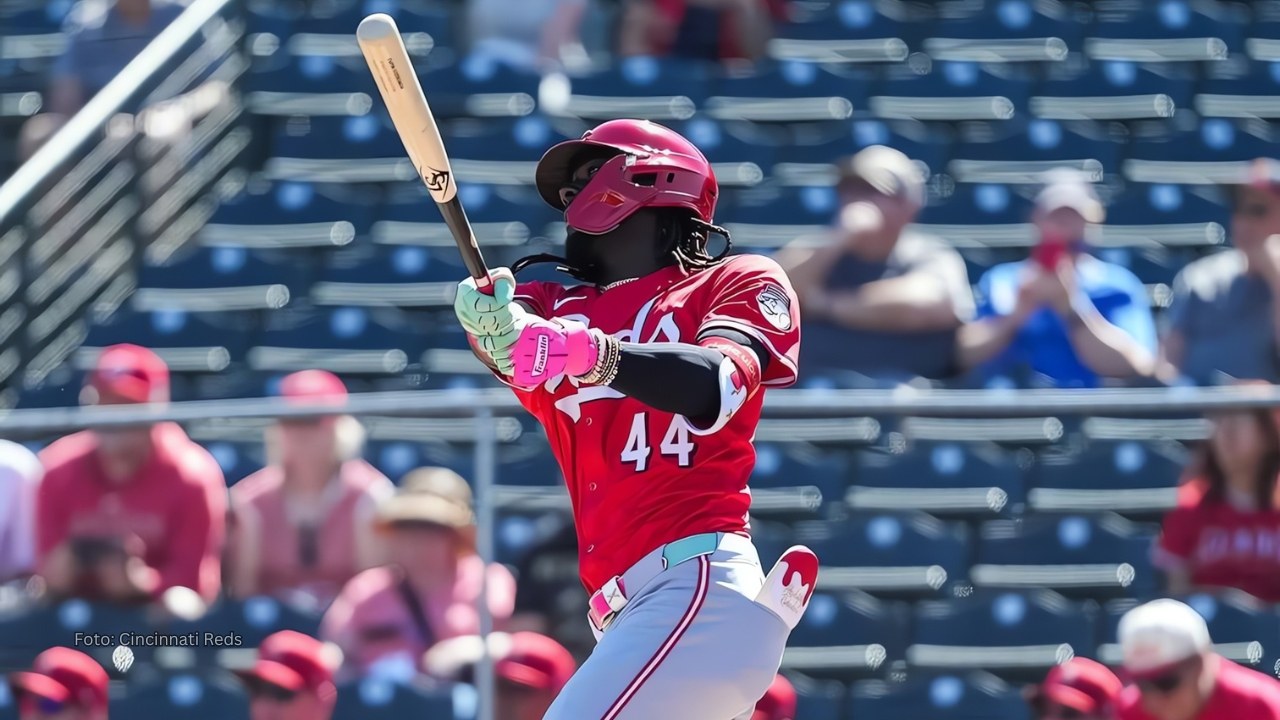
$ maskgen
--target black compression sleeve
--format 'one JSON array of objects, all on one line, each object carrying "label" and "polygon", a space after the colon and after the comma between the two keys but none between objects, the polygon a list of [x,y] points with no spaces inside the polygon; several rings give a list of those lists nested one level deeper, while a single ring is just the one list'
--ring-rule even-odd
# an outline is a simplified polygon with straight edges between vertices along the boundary
[{"label": "black compression sleeve", "polygon": [[[696,422],[715,417],[720,411],[719,369],[724,355],[715,349],[684,343],[636,343],[622,342],[617,376],[609,386],[658,410],[682,415]],[[764,365],[768,357],[753,339],[735,332],[730,335],[717,332],[753,351]]]}]

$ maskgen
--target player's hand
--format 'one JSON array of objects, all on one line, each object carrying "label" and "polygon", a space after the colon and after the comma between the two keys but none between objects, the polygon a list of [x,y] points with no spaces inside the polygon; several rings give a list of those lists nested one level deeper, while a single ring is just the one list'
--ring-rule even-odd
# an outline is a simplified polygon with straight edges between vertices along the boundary
[{"label": "player's hand", "polygon": [[536,318],[527,323],[520,333],[513,352],[514,373],[512,377],[517,384],[528,387],[533,387],[565,374],[576,377],[586,374],[594,368],[598,359],[599,347],[595,336],[586,325],[576,321],[559,319],[547,320]]},{"label": "player's hand", "polygon": [[474,279],[469,277],[459,284],[454,302],[455,313],[464,329],[475,337],[502,335],[510,331],[514,318],[511,309],[514,305],[515,279],[511,271],[505,267],[491,271],[492,295],[479,289]]}]

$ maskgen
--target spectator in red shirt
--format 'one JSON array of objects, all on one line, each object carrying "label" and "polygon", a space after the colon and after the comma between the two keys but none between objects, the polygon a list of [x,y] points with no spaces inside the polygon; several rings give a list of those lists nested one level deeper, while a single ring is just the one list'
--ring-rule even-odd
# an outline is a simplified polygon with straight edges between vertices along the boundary
[{"label": "spectator in red shirt", "polygon": [[[166,595],[171,588],[187,587],[209,603],[218,595],[226,500],[225,480],[216,461],[172,422],[155,425],[82,431],[58,440],[39,454],[46,471],[36,498],[38,571],[51,593],[120,601],[142,601]],[[84,404],[167,403],[169,396],[168,367],[155,353],[135,345],[116,345],[103,350],[80,398]]]},{"label": "spectator in red shirt", "polygon": [[1112,716],[1113,706],[1123,688],[1123,683],[1109,668],[1095,661],[1085,658],[1076,657],[1051,669],[1043,682],[1028,693],[1028,702],[1035,714],[1036,720],[1109,720]]},{"label": "spectator in red shirt", "polygon": [[37,456],[22,445],[6,440],[0,440],[0,584],[12,581],[25,581],[34,569],[35,553],[34,509],[36,495],[43,472]]},{"label": "spectator in red shirt", "polygon": [[797,708],[797,694],[791,682],[779,673],[764,695],[757,703],[750,720],[795,720]]},{"label": "spectator in red shirt", "polygon": [[[230,592],[241,597],[264,593],[320,609],[326,608],[344,584],[361,571],[382,564],[385,553],[384,542],[375,532],[377,505],[394,495],[394,485],[381,473],[359,457],[364,439],[364,428],[351,415],[335,414],[309,418],[283,419],[269,428],[266,439],[270,464],[231,487],[234,522],[228,556]],[[321,370],[304,370],[283,378],[279,393],[292,404],[344,404],[348,390],[337,376]]]},{"label": "spectator in red shirt", "polygon": [[774,22],[785,19],[786,3],[782,0],[627,0],[624,4],[619,41],[619,54],[625,56],[669,56],[705,60],[756,60],[764,55]]},{"label": "spectator in red shirt", "polygon": [[[494,662],[495,690],[495,717],[504,720],[541,720],[558,694],[576,670],[576,663],[571,653],[560,643],[548,636],[532,632],[519,632],[512,634],[497,632],[489,635],[488,648]],[[428,652],[425,662],[427,673],[438,679],[460,682],[471,682],[484,649],[484,641],[478,636],[465,636],[441,642]]]},{"label": "spectator in red shirt", "polygon": [[30,671],[15,673],[9,679],[17,706],[19,720],[108,720],[108,676],[104,669],[88,655],[70,648],[54,646],[37,656]]},{"label": "spectator in red shirt", "polygon": [[381,507],[378,519],[388,536],[393,565],[364,571],[349,582],[324,616],[320,636],[335,643],[344,651],[344,673],[357,676],[371,674],[394,679],[408,679],[421,671],[427,650],[442,640],[480,633],[480,619],[477,609],[482,583],[487,579],[487,599],[496,629],[503,629],[514,607],[515,580],[505,567],[495,564],[487,567],[475,551],[475,525],[470,488],[460,476],[446,468],[419,468],[406,475],[396,496]]},{"label": "spectator in red shirt", "polygon": [[1236,664],[1214,652],[1205,620],[1189,606],[1175,600],[1161,599],[1136,607],[1122,617],[1118,629],[1124,669],[1135,683],[1121,693],[1117,706],[1116,720],[1280,720],[1280,684],[1274,678]]},{"label": "spectator in red shirt", "polygon": [[260,645],[256,662],[249,670],[237,673],[250,697],[250,720],[328,720],[332,717],[337,695],[333,675],[340,658],[340,650],[304,634],[289,629],[267,636]]},{"label": "spectator in red shirt", "polygon": [[1277,478],[1280,473],[1280,439],[1271,413],[1264,411],[1221,414],[1213,422],[1213,433],[1190,470],[1190,479],[1180,490],[1178,504],[1164,519],[1163,530],[1154,553],[1154,563],[1166,573],[1170,594],[1183,594],[1194,588],[1232,587],[1240,589],[1269,602],[1280,602],[1280,515],[1275,502]]}]

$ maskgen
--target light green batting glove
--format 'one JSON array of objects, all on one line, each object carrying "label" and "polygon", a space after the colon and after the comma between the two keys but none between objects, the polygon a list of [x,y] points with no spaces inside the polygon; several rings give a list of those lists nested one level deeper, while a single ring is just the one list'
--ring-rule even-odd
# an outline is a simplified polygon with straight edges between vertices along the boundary
[{"label": "light green batting glove", "polygon": [[525,323],[526,311],[514,302],[515,278],[508,268],[499,268],[489,272],[493,282],[493,294],[489,295],[478,288],[473,278],[467,278],[459,284],[454,303],[455,313],[465,331],[472,336],[478,349],[490,358],[497,369],[505,375],[511,375],[513,370],[511,352]]}]

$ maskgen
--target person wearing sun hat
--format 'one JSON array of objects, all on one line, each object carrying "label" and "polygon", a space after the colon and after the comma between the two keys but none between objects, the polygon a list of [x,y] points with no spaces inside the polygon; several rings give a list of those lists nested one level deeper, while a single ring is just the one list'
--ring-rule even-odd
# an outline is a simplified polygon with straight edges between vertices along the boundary
[{"label": "person wearing sun hat", "polygon": [[31,670],[10,674],[9,681],[17,706],[19,720],[108,720],[108,674],[96,661],[82,652],[66,647],[55,647],[44,651],[35,658]]},{"label": "person wearing sun hat", "polygon": [[391,565],[368,570],[353,578],[344,588],[325,615],[320,635],[340,646],[346,659],[343,675],[379,674],[402,679],[420,673],[425,652],[441,640],[480,633],[480,621],[477,604],[483,582],[487,579],[487,598],[495,629],[503,629],[514,608],[515,581],[509,570],[496,563],[487,567],[475,549],[475,525],[470,488],[462,477],[447,468],[427,467],[408,472],[395,496],[381,504],[376,518],[390,549]]},{"label": "person wearing sun hat", "polygon": [[1027,698],[1037,720],[1109,720],[1114,704],[1123,687],[1122,681],[1106,666],[1087,658],[1075,657],[1050,669],[1042,683],[1030,689]]},{"label": "person wearing sun hat", "polygon": [[1125,674],[1133,682],[1119,696],[1116,716],[1119,720],[1280,720],[1280,681],[1237,664],[1214,652],[1206,622],[1193,608],[1177,600],[1160,599],[1135,607],[1122,616],[1117,631]]},{"label": "person wearing sun hat", "polygon": [[237,673],[250,697],[250,720],[327,720],[332,716],[337,694],[333,674],[340,661],[341,652],[335,647],[296,631],[283,630],[266,637],[259,646],[257,659],[253,666]]}]

